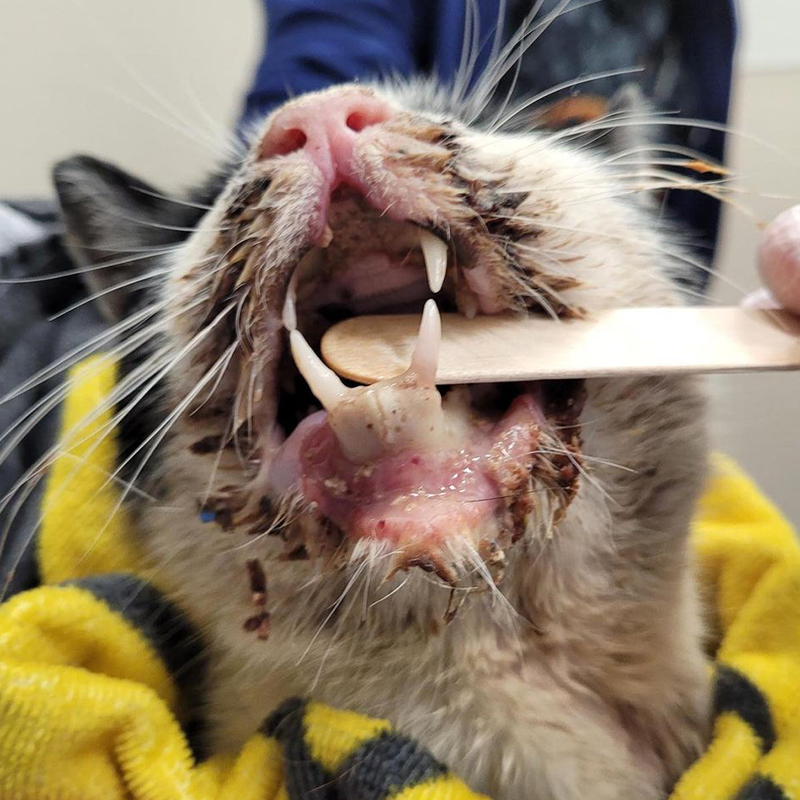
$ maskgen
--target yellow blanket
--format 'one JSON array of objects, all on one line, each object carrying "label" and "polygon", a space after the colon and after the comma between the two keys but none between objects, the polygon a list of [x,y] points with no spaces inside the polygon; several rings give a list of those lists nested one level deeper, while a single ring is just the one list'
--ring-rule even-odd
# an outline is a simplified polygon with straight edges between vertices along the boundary
[{"label": "yellow blanket", "polygon": [[[191,753],[188,721],[179,722],[180,667],[175,652],[192,661],[191,634],[181,613],[140,577],[136,544],[122,509],[106,524],[119,496],[113,483],[103,484],[116,459],[112,437],[101,435],[111,416],[100,414],[76,436],[75,429],[114,385],[115,366],[95,357],[74,370],[61,426],[72,445],[52,468],[43,504],[38,560],[43,586],[18,595],[0,606],[0,800],[44,800],[68,798],[115,800],[225,800],[375,799],[420,800],[473,800],[478,796],[416,744],[394,732],[387,723],[299,699],[283,705],[236,755],[199,760]],[[800,550],[789,525],[732,463],[717,456],[712,479],[698,511],[693,538],[708,599],[712,602],[722,641],[716,654],[715,734],[706,754],[682,777],[673,794],[674,800],[800,798]],[[171,637],[177,648],[165,649],[164,640]]]}]

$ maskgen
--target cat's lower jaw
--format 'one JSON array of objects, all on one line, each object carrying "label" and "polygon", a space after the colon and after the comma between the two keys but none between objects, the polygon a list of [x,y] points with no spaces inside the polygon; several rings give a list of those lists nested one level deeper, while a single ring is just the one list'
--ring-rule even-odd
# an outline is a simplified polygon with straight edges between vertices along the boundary
[{"label": "cat's lower jaw", "polygon": [[[497,800],[563,800],[619,798],[663,799],[677,778],[701,752],[706,739],[709,710],[709,677],[696,641],[675,642],[658,649],[658,656],[630,653],[628,664],[620,653],[599,653],[595,661],[586,654],[594,646],[556,642],[576,635],[566,627],[544,634],[522,630],[518,640],[490,627],[478,630],[466,620],[456,619],[446,631],[424,643],[412,638],[359,649],[324,635],[304,654],[309,640],[273,633],[268,646],[283,655],[278,664],[270,659],[259,662],[257,648],[265,643],[253,642],[245,659],[230,650],[215,660],[209,707],[215,748],[232,749],[240,745],[280,701],[291,695],[309,695],[322,702],[389,720],[402,732],[418,740],[471,786]],[[643,632],[652,643],[657,630]],[[615,658],[620,662],[616,670],[609,662]]]},{"label": "cat's lower jaw", "polygon": [[625,587],[610,560],[601,568],[578,541],[592,541],[598,532],[572,529],[583,517],[580,498],[544,557],[524,575],[512,570],[506,580],[528,596],[514,600],[527,618],[512,626],[485,611],[491,601],[467,602],[451,624],[428,636],[412,623],[402,635],[342,632],[335,623],[318,634],[315,626],[299,632],[294,620],[285,624],[277,613],[268,642],[242,633],[241,612],[233,606],[217,616],[213,627],[207,713],[212,749],[230,751],[240,746],[283,699],[299,694],[341,708],[390,720],[400,731],[418,740],[471,786],[497,800],[561,800],[627,798],[661,800],[705,746],[708,732],[710,687],[691,575],[685,570],[668,586],[665,580],[650,598],[639,594],[633,604],[629,593],[642,587]]},{"label": "cat's lower jaw", "polygon": [[[583,418],[588,470],[570,507],[550,537],[532,536],[514,545],[499,593],[488,590],[471,594],[449,624],[442,623],[451,590],[418,568],[394,579],[408,582],[394,594],[378,580],[356,582],[353,570],[323,577],[315,561],[281,562],[282,544],[274,538],[212,530],[182,513],[180,499],[203,479],[203,462],[188,460],[188,439],[174,438],[173,496],[143,519],[152,553],[177,588],[176,598],[206,634],[210,653],[206,712],[212,749],[229,751],[241,745],[283,699],[300,694],[339,708],[386,719],[427,748],[474,788],[497,800],[662,799],[705,746],[710,726],[710,678],[703,652],[701,616],[695,594],[688,535],[695,498],[703,487],[706,456],[703,398],[687,379],[592,382]],[[254,556],[263,557],[269,588],[272,629],[266,642],[242,629],[252,607],[245,562]]]}]

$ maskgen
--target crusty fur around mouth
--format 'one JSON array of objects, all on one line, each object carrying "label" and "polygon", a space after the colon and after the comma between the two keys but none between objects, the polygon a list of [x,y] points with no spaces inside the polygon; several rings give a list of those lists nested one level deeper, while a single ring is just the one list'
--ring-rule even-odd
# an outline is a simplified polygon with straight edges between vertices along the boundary
[{"label": "crusty fur around mouth", "polygon": [[[283,420],[286,436],[305,414],[287,422],[286,406],[314,400],[296,388],[300,376],[286,356],[285,331],[281,330],[291,278],[299,266],[321,252],[300,235],[292,239],[292,222],[283,216],[281,199],[293,186],[277,168],[273,175],[248,181],[228,202],[217,247],[225,267],[217,271],[207,288],[209,300],[202,325],[215,318],[224,304],[236,303],[236,318],[210,338],[201,357],[209,363],[235,341],[239,350],[231,364],[229,380],[220,380],[212,402],[195,411],[205,417],[226,409],[232,420],[212,443],[218,448],[232,448],[242,453],[248,483],[223,487],[203,502],[202,514],[225,529],[240,529],[255,535],[273,533],[284,539],[283,558],[327,557],[331,564],[342,563],[349,533],[298,491],[285,491],[276,496],[268,490],[265,471],[275,420]],[[513,211],[524,198],[504,191],[499,185],[467,179],[457,170],[451,148],[444,148],[447,168],[431,175],[433,197],[443,184],[438,212],[403,222],[393,218],[344,186],[335,194],[328,218],[330,234],[322,250],[336,251],[338,234],[381,225],[398,236],[425,229],[445,240],[449,248],[451,262],[441,300],[444,309],[468,313],[526,307],[534,293],[522,293],[513,244],[516,237],[532,233],[513,218]],[[536,433],[545,443],[523,462],[509,463],[497,481],[500,522],[492,534],[471,543],[496,580],[501,578],[506,549],[528,532],[534,512],[551,526],[575,494],[579,470],[579,389],[560,385],[544,391],[537,386],[547,424],[538,426]],[[453,586],[470,571],[452,559],[449,548],[404,540],[390,571],[418,566]],[[411,247],[405,261],[418,263],[424,288],[420,249]],[[357,313],[358,297],[350,304],[340,303],[339,314]],[[420,308],[425,296],[412,292],[405,305]],[[196,453],[212,450],[207,436],[193,446]],[[337,211],[349,203],[352,207],[349,221],[337,219]],[[504,408],[490,407],[480,412],[497,421]],[[305,326],[304,308],[299,300],[297,310],[298,326]],[[335,265],[329,265],[329,282],[337,282]],[[469,280],[476,270],[483,272],[481,280]],[[320,336],[327,322],[323,320],[315,334]],[[347,247],[340,248],[341,257],[347,257]]]},{"label": "crusty fur around mouth", "polygon": [[[551,274],[518,251],[519,240],[535,240],[540,234],[533,216],[517,213],[528,193],[515,190],[510,181],[510,166],[494,165],[492,177],[476,175],[454,132],[443,126],[408,122],[408,115],[401,115],[386,126],[385,146],[364,158],[370,185],[377,187],[363,201],[380,216],[408,223],[433,233],[450,246],[462,280],[458,283],[456,302],[461,313],[492,313],[507,309],[570,315],[581,311],[565,303],[561,293],[579,283],[568,276]],[[298,171],[291,155],[243,165],[241,181],[235,179],[223,200],[225,207],[212,251],[219,255],[219,267],[200,283],[200,290],[209,299],[191,316],[195,332],[217,316],[227,301],[239,300],[238,316],[244,333],[242,347],[251,347],[258,360],[259,350],[275,351],[269,318],[280,313],[293,272],[317,242],[309,238],[308,221],[298,218],[298,209],[318,206],[319,200],[313,177]],[[233,331],[221,331],[209,348],[220,351],[233,341]],[[462,288],[471,284],[482,286],[470,296]],[[477,310],[475,294],[479,295],[483,305]],[[185,279],[194,281],[199,276],[190,273]],[[344,185],[340,191],[354,193]]]}]

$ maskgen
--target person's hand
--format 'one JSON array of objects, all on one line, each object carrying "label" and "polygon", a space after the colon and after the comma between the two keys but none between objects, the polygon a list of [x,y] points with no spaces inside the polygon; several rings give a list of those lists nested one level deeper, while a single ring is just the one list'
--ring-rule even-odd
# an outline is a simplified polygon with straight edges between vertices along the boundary
[{"label": "person's hand", "polygon": [[747,296],[742,304],[751,307],[777,308],[782,307],[800,315],[800,204],[780,213],[764,231],[758,253],[758,265],[764,286]]}]

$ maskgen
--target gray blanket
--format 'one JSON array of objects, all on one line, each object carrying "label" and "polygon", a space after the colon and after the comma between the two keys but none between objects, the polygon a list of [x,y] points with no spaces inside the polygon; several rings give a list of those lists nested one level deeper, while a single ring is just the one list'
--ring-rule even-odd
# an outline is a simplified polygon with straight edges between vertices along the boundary
[{"label": "gray blanket", "polygon": [[[59,409],[48,414],[15,444],[16,439],[26,422],[25,415],[33,413],[37,403],[63,381],[64,371],[57,372],[44,381],[15,396],[9,396],[29,378],[101,331],[104,325],[93,303],[68,311],[69,307],[86,297],[86,289],[64,246],[61,225],[55,203],[39,202],[0,203],[0,543],[0,586],[12,593],[34,586],[39,581],[28,544],[32,539],[37,517],[41,482],[20,507],[19,502],[23,494],[18,487],[24,475],[52,445]],[[4,458],[5,448],[10,446],[10,452]]]}]

